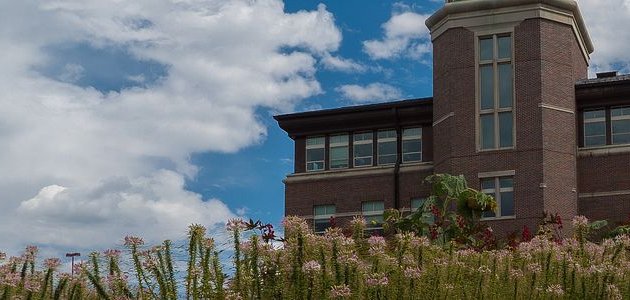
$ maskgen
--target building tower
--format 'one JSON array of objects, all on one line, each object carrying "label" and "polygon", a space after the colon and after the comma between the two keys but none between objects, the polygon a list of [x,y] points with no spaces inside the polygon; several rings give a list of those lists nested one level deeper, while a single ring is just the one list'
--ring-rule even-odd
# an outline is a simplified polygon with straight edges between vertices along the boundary
[{"label": "building tower", "polygon": [[565,220],[577,215],[576,125],[575,81],[586,78],[589,56],[593,48],[577,4],[574,0],[447,0],[445,5],[426,21],[433,43],[433,97],[434,173],[464,174],[470,185],[496,196],[499,206],[497,213],[484,216],[501,235],[501,228],[522,228],[524,224],[533,230],[544,212],[557,213]]}]

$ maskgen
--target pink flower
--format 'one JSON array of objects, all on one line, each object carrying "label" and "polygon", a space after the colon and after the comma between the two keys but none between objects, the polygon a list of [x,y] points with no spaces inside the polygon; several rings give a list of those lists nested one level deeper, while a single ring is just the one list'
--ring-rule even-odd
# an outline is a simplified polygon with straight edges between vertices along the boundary
[{"label": "pink flower", "polygon": [[418,279],[422,275],[422,271],[420,268],[416,267],[407,267],[404,271],[404,275],[406,278],[413,279]]},{"label": "pink flower", "polygon": [[366,281],[366,285],[373,287],[378,287],[387,286],[389,282],[387,276],[383,274],[379,273],[375,273],[370,275],[369,275]]},{"label": "pink flower", "polygon": [[303,265],[303,271],[307,273],[313,273],[317,272],[321,270],[321,265],[316,261],[312,260],[307,262]]},{"label": "pink flower", "polygon": [[235,218],[233,219],[229,219],[227,223],[226,224],[226,229],[229,231],[239,231],[246,228],[245,223],[240,219]]},{"label": "pink flower", "polygon": [[577,216],[576,216],[572,219],[572,223],[574,227],[584,227],[588,225],[588,220],[585,216],[579,215]]},{"label": "pink flower", "polygon": [[142,238],[134,236],[127,236],[124,238],[125,242],[124,241],[125,246],[139,246],[144,244],[144,242]]},{"label": "pink flower", "polygon": [[120,256],[121,252],[120,250],[114,249],[108,249],[103,252],[106,257],[113,258],[118,258]]},{"label": "pink flower", "polygon": [[338,298],[346,298],[351,296],[351,291],[350,287],[344,284],[345,285],[341,285],[333,286],[331,290],[331,297],[335,299]]},{"label": "pink flower", "polygon": [[51,269],[54,270],[60,266],[60,260],[57,258],[49,258],[45,260],[44,261],[44,265],[47,269]]}]

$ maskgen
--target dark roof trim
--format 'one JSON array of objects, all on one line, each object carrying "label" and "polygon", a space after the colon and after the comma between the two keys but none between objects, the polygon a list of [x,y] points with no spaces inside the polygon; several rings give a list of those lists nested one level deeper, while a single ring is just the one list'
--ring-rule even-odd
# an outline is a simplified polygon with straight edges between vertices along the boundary
[{"label": "dark roof trim", "polygon": [[624,75],[620,75],[612,77],[595,78],[585,79],[578,80],[575,84],[576,88],[586,88],[598,86],[615,85],[622,84],[626,84],[630,83],[630,74],[626,74]]},{"label": "dark roof trim", "polygon": [[588,33],[587,28],[582,16],[577,2],[573,0],[476,0],[474,1],[470,0],[468,1],[459,1],[447,3],[426,20],[425,24],[430,30],[443,19],[450,14],[462,13],[481,10],[489,10],[515,6],[541,3],[557,7],[572,12],[589,54],[595,49]]},{"label": "dark roof trim", "polygon": [[349,106],[337,108],[303,112],[293,113],[273,116],[276,121],[282,121],[292,119],[308,117],[316,117],[352,113],[357,113],[371,111],[388,109],[397,107],[399,108],[423,105],[432,105],[433,97],[428,97],[424,98],[419,98],[402,100],[390,102],[372,104]]}]

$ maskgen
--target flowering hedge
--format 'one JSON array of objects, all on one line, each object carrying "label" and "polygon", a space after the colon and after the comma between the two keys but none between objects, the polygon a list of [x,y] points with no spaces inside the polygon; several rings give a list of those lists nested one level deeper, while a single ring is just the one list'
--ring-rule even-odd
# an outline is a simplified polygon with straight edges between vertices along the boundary
[{"label": "flowering hedge", "polygon": [[[59,259],[48,259],[37,269],[36,247],[28,247],[22,256],[7,258],[0,252],[0,299],[304,299],[592,299],[630,299],[630,236],[624,234],[596,245],[584,239],[589,223],[582,217],[574,219],[575,233],[573,238],[558,240],[546,234],[535,235],[531,240],[506,249],[477,251],[455,242],[437,245],[427,238],[410,233],[398,233],[389,238],[364,236],[365,225],[362,219],[353,220],[351,237],[344,235],[340,229],[331,228],[323,235],[314,235],[303,219],[288,216],[284,222],[285,238],[276,242],[271,226],[231,219],[227,226],[235,243],[228,277],[223,269],[214,241],[207,237],[203,227],[196,225],[190,227],[187,251],[188,264],[183,267],[174,266],[170,241],[154,247],[146,247],[140,237],[126,237],[125,242],[129,255],[121,256],[121,251],[113,250],[91,254],[89,262],[77,265],[74,275],[58,272]],[[120,259],[129,257],[130,270],[122,270]],[[250,229],[259,229],[261,234],[251,234]]]}]

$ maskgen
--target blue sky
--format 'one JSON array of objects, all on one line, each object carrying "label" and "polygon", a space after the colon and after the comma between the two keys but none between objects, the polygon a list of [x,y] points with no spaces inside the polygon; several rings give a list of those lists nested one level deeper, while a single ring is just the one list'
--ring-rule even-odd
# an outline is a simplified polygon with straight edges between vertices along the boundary
[{"label": "blue sky", "polygon": [[[149,242],[182,238],[189,223],[197,223],[219,232],[227,219],[241,216],[278,224],[284,215],[284,177],[293,170],[293,143],[271,117],[276,114],[428,96],[432,96],[431,43],[423,20],[444,3],[440,0],[409,1],[213,0],[136,0],[132,1],[30,0],[26,1],[0,1],[0,48],[0,147],[0,251],[15,253],[28,244],[35,244],[51,255],[69,251],[119,247],[124,235],[139,235]],[[626,0],[580,0],[580,4],[596,49],[591,61],[590,73],[614,69],[629,73],[630,51],[626,51],[630,31],[613,32],[610,28],[626,28],[630,19],[630,3]]]}]

